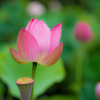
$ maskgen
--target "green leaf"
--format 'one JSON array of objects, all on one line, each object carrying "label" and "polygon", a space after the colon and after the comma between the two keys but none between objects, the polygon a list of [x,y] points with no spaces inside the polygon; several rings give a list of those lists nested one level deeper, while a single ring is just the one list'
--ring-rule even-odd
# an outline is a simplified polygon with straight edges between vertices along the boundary
[{"label": "green leaf", "polygon": [[[1,76],[0,76],[3,82],[5,82],[5,85],[6,83],[8,87],[11,94],[16,97],[20,97],[19,92],[19,91],[16,84],[15,85],[15,81],[19,78],[24,77],[28,76],[26,77],[31,77],[32,67],[32,63],[30,63],[23,65],[19,64],[13,60],[13,59],[10,54],[9,48],[7,45],[0,53],[0,59],[1,57],[0,62],[1,62],[0,64]],[[35,83],[35,97],[36,97],[42,94],[51,86],[56,82],[61,82],[65,77],[66,73],[61,59],[59,59],[59,61],[55,64],[49,67],[45,67],[40,65],[37,66],[36,74]],[[11,46],[14,47],[15,49],[15,46]]]}]

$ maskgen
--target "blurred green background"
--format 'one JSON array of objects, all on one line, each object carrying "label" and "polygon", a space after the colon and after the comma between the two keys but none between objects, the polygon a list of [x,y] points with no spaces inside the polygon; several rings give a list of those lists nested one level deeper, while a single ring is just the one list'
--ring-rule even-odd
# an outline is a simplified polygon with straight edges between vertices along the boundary
[{"label": "blurred green background", "polygon": [[[25,65],[21,65],[14,61],[10,54],[9,47],[10,46],[16,49],[16,42],[19,30],[23,27],[25,28],[27,24],[31,19],[32,18],[37,18],[40,20],[42,19],[48,26],[51,29],[56,25],[60,23],[61,22],[63,23],[62,30],[62,35],[61,40],[64,44],[63,51],[61,58],[57,63],[52,66],[48,67],[44,67],[39,65],[38,66],[36,74],[35,87],[35,96],[36,100],[97,100],[96,96],[95,95],[95,86],[100,80],[100,1],[98,0],[43,0],[39,0],[35,1],[29,0],[0,0],[0,100],[20,100],[20,97],[18,89],[15,83],[15,82],[18,78],[28,76],[30,77],[31,75],[32,64],[30,63]],[[81,49],[84,45],[76,40],[73,35],[73,29],[76,22],[78,22],[79,21],[87,21],[90,25],[93,31],[94,37],[92,41],[88,43],[85,44],[85,50]],[[76,75],[78,75],[82,77],[81,84],[77,83],[76,80]],[[81,62],[80,67],[83,67],[82,68],[79,73],[76,72],[76,68],[79,62],[80,64]],[[82,61],[79,60],[82,59]]]}]

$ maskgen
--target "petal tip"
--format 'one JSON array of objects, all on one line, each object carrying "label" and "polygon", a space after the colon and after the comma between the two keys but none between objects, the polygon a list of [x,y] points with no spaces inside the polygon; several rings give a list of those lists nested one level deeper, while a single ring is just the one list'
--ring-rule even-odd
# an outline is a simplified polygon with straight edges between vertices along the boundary
[{"label": "petal tip", "polygon": [[63,43],[62,40],[60,44],[63,46]]},{"label": "petal tip", "polygon": [[34,21],[34,18],[32,18],[31,21]]},{"label": "petal tip", "polygon": [[34,20],[34,19],[33,17],[30,21],[30,25]]},{"label": "petal tip", "polygon": [[12,55],[12,50],[15,50],[10,46],[9,45],[10,52]]},{"label": "petal tip", "polygon": [[62,22],[57,25],[57,26],[61,27],[62,29]]},{"label": "petal tip", "polygon": [[11,46],[9,46],[9,49],[11,49]]},{"label": "petal tip", "polygon": [[20,31],[22,30],[26,30],[23,28],[21,28]]},{"label": "petal tip", "polygon": [[61,23],[58,24],[62,26],[62,21]]}]

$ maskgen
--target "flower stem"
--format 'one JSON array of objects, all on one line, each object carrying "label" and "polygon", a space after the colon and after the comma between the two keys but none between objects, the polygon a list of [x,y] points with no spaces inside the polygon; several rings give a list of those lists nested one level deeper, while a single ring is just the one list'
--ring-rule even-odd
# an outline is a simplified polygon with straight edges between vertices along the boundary
[{"label": "flower stem", "polygon": [[[33,62],[32,73],[32,79],[35,79],[35,75],[37,64],[36,62]],[[34,83],[32,88],[30,100],[34,100]]]},{"label": "flower stem", "polygon": [[79,85],[80,86],[82,82],[82,58],[80,57],[77,58],[76,69],[76,81],[77,85]]},{"label": "flower stem", "polygon": [[86,46],[85,44],[82,44],[82,46],[79,50],[77,54],[79,54],[77,56],[76,69],[76,81],[77,85],[81,86],[82,84],[82,67],[84,58],[84,54],[87,52],[85,52]]}]

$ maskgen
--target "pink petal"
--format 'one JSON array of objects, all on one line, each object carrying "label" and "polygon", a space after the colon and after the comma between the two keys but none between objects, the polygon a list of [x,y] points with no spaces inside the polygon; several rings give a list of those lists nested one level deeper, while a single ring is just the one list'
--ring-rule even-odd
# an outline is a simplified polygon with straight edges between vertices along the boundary
[{"label": "pink petal", "polygon": [[19,55],[25,60],[32,61],[36,61],[39,53],[39,47],[37,42],[35,38],[28,32],[23,28],[19,31],[19,32],[17,40],[17,47]]},{"label": "pink petal", "polygon": [[38,19],[35,19],[34,21],[33,17],[30,22],[28,24],[25,29],[25,31],[26,29],[29,33],[34,26],[37,21],[38,23]]},{"label": "pink petal", "polygon": [[49,54],[59,45],[61,35],[62,27],[62,23],[61,23],[57,25],[53,28],[52,27],[51,34],[51,43],[50,47]]},{"label": "pink petal", "polygon": [[38,59],[37,61],[39,61],[45,58],[49,51],[50,47],[51,36],[51,32],[47,25],[41,20],[37,22],[31,30],[31,32],[30,32],[36,39],[39,45],[39,50],[40,48]]},{"label": "pink petal", "polygon": [[30,62],[24,60],[19,56],[18,52],[17,52],[12,48],[10,46],[10,51],[11,55],[15,61],[21,64],[25,64]]},{"label": "pink petal", "polygon": [[31,31],[35,25],[38,21],[38,19],[36,19],[32,22],[29,33],[31,33]]},{"label": "pink petal", "polygon": [[57,62],[60,57],[62,53],[63,47],[63,43],[61,42],[53,51],[53,52],[46,57],[40,62],[37,62],[41,65],[46,66],[50,66]]},{"label": "pink petal", "polygon": [[29,32],[30,30],[31,25],[34,20],[33,17],[30,22],[29,20],[29,22],[25,29]]}]

